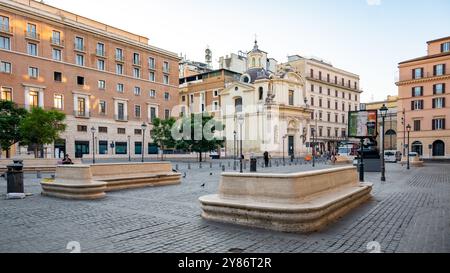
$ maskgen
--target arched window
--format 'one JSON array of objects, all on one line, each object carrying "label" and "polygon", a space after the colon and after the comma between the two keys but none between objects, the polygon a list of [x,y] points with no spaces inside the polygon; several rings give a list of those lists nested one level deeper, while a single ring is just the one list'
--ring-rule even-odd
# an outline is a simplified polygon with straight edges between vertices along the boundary
[{"label": "arched window", "polygon": [[264,96],[264,92],[263,87],[259,87],[259,93],[258,91],[259,97],[260,102],[262,99],[263,101]]},{"label": "arched window", "polygon": [[255,67],[256,65],[256,61],[254,57],[252,59],[252,67]]},{"label": "arched window", "polygon": [[433,143],[433,156],[445,156],[445,143],[443,141],[439,140],[438,140]]},{"label": "arched window", "polygon": [[240,97],[238,98],[236,98],[235,101],[235,112],[239,113],[242,112],[242,98]]},{"label": "arched window", "polygon": [[395,146],[394,146],[396,142],[397,134],[395,130],[389,129],[391,130],[386,131],[385,136],[386,134],[386,143],[389,144],[389,150],[395,150]]},{"label": "arched window", "polygon": [[412,152],[414,152],[418,154],[420,155],[418,156],[423,156],[423,146],[421,142],[419,141],[414,141],[416,142],[412,143]]}]

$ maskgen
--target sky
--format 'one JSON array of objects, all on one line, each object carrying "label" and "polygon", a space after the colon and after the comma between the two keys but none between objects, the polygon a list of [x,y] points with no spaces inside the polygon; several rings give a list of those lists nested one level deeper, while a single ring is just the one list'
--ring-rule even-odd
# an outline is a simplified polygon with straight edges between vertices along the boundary
[{"label": "sky", "polygon": [[395,82],[398,77],[398,62],[426,55],[426,42],[437,38],[450,36],[450,0],[258,0],[76,0],[45,0],[46,3],[128,31],[148,37],[151,45],[186,55],[189,60],[204,61],[204,52],[207,46],[212,50],[215,68],[220,56],[251,50],[256,35],[260,49],[269,52],[269,56],[285,63],[288,55],[314,56],[331,62],[334,66],[360,75],[363,92],[361,102],[382,101],[389,95],[397,95],[397,88]]}]

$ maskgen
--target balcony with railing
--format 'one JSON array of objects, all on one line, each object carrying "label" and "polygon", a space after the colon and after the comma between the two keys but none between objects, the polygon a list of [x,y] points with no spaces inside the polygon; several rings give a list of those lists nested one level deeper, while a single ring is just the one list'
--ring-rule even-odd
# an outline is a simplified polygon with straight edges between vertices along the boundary
[{"label": "balcony with railing", "polygon": [[305,78],[307,78],[307,80],[311,80],[323,83],[324,84],[329,85],[340,88],[344,88],[348,90],[359,92],[362,92],[362,90],[357,86],[339,83],[340,82],[336,83],[335,81],[330,81],[323,77],[320,77],[316,75],[309,75]]},{"label": "balcony with railing", "polygon": [[446,71],[442,72],[444,73],[436,73],[436,74],[433,72],[425,72],[421,75],[415,75],[413,76],[410,72],[409,74],[398,77],[396,77],[397,82],[402,83],[402,82],[415,81],[425,80],[442,77],[446,77],[450,76],[450,72]]},{"label": "balcony with railing", "polygon": [[128,116],[124,115],[125,114],[121,114],[119,115],[115,115],[114,118],[116,121],[125,122],[129,121],[128,120]]},{"label": "balcony with railing", "polygon": [[122,55],[116,54],[115,56],[115,60],[118,62],[122,62],[122,64],[125,60],[125,59],[124,55]]},{"label": "balcony with railing", "polygon": [[74,43],[74,50],[77,51],[85,53],[86,52],[86,48],[84,44],[76,43]]},{"label": "balcony with railing", "polygon": [[75,110],[74,112],[74,116],[77,118],[84,118],[89,119],[91,117],[91,113],[88,111],[83,111]]},{"label": "balcony with railing", "polygon": [[36,31],[25,31],[25,36],[28,40],[29,39],[37,41],[40,41],[40,33],[39,33]]},{"label": "balcony with railing", "polygon": [[13,35],[11,34],[13,34],[13,28],[8,24],[0,24],[0,33],[5,34]]},{"label": "balcony with railing", "polygon": [[64,47],[64,40],[63,40],[59,38],[55,38],[51,37],[50,40],[51,45],[53,46]]}]

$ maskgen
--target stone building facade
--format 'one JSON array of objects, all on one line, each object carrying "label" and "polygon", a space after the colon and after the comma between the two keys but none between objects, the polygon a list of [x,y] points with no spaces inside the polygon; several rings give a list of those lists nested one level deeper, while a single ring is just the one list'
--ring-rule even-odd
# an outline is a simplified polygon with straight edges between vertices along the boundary
[{"label": "stone building facade", "polygon": [[[68,129],[57,143],[44,147],[43,152],[46,157],[59,157],[66,153],[74,157],[91,158],[94,151],[98,158],[125,157],[140,157],[143,151],[146,155],[153,150],[150,133],[152,120],[156,117],[164,118],[179,115],[171,111],[178,103],[178,63],[181,59],[174,53],[149,45],[149,39],[36,1],[20,0],[0,0],[0,54],[1,68],[0,77],[1,99],[11,100],[26,108],[39,107],[63,111],[67,116]],[[27,156],[30,150],[25,147],[15,147],[12,152],[12,156]],[[148,126],[145,132],[145,144],[141,127],[143,123]],[[95,129],[93,138],[91,128]]]}]

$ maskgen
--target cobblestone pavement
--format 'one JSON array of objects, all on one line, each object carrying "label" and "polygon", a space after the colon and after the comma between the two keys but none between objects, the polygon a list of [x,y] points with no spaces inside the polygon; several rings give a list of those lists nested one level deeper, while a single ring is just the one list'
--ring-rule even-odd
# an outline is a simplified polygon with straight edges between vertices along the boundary
[{"label": "cobblestone pavement", "polygon": [[[409,170],[393,163],[387,166],[388,181],[382,184],[378,173],[368,173],[365,180],[374,183],[373,199],[321,232],[305,235],[281,233],[204,221],[200,216],[201,211],[198,198],[203,195],[216,193],[218,188],[220,168],[216,162],[211,170],[208,162],[201,167],[194,163],[188,171],[187,164],[179,162],[180,172],[188,174],[181,185],[140,189],[111,193],[101,201],[69,201],[43,197],[40,193],[39,181],[35,175],[26,175],[26,192],[34,194],[24,200],[5,200],[6,184],[5,179],[0,181],[0,252],[70,252],[65,248],[69,241],[80,242],[82,252],[221,252],[281,253],[326,252],[368,252],[367,244],[372,241],[380,242],[382,252],[450,252],[450,164],[428,164],[425,168]],[[294,172],[313,169],[310,165],[289,166],[261,170],[265,172]],[[320,163],[316,169],[331,167]],[[223,162],[227,169],[229,162]],[[206,188],[200,187],[205,182]]]}]

